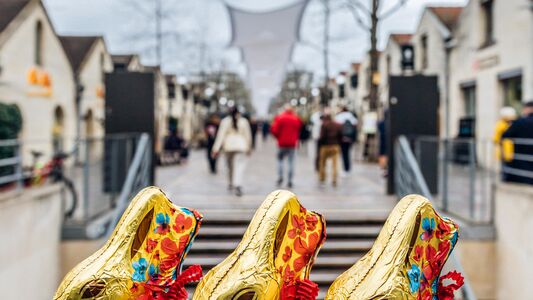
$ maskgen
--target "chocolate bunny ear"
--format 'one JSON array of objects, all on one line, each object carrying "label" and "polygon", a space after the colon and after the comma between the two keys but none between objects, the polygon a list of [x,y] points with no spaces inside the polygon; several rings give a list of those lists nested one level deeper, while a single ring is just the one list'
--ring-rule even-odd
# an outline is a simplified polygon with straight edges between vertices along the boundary
[{"label": "chocolate bunny ear", "polygon": [[368,300],[373,299],[429,299],[437,296],[441,285],[439,279],[441,271],[456,243],[459,235],[458,227],[453,221],[439,216],[427,199],[418,195],[410,195],[403,198],[397,205],[390,215],[371,250],[352,267],[336,279],[328,290],[326,299]]},{"label": "chocolate bunny ear", "polygon": [[295,195],[287,191],[276,191],[271,193],[256,212],[241,242],[230,256],[206,274],[196,289],[193,299],[197,300],[210,299],[260,300],[275,299],[291,299],[289,296],[314,286],[308,282],[309,273],[317,253],[325,238],[325,223],[321,215],[307,210],[299,203]]},{"label": "chocolate bunny ear", "polygon": [[164,296],[170,293],[173,299],[187,299],[187,294],[183,286],[191,280],[198,281],[201,277],[201,268],[195,265],[181,273],[181,266],[186,254],[198,231],[202,218],[200,214],[192,210],[175,206],[158,188],[150,187],[140,192],[132,201],[124,213],[108,241],[101,249],[82,262],[67,274],[56,293],[54,299],[136,299],[146,294]]}]

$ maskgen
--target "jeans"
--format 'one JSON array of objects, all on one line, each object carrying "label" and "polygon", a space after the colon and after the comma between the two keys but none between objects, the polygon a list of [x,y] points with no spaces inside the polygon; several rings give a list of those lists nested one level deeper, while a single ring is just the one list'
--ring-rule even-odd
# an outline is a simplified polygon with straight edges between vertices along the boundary
[{"label": "jeans", "polygon": [[289,166],[288,173],[288,182],[292,183],[294,168],[294,164],[295,148],[279,148],[277,157],[278,159],[278,177],[279,179],[283,179],[284,171],[284,159],[286,155],[287,157]]},{"label": "jeans", "polygon": [[337,162],[340,150],[338,145],[323,145],[320,149],[320,157],[319,172],[319,176],[320,182],[324,182],[326,178],[326,166],[327,160],[332,159],[332,180],[333,184],[337,184]]},{"label": "jeans", "polygon": [[343,161],[344,171],[348,173],[351,169],[351,161],[350,152],[352,144],[353,143],[341,143],[341,147],[342,157]]}]

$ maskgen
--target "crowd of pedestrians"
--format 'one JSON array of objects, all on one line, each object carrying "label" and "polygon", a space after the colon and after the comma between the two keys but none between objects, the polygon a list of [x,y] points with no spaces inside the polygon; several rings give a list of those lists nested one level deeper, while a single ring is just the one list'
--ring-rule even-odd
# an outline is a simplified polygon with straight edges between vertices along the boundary
[{"label": "crowd of pedestrians", "polygon": [[[279,187],[293,188],[294,184],[296,152],[298,148],[306,144],[310,140],[312,141],[313,159],[318,180],[321,185],[325,185],[328,172],[331,179],[331,184],[337,187],[339,174],[339,162],[342,161],[342,168],[341,177],[350,174],[352,159],[352,145],[357,142],[358,130],[358,120],[355,114],[351,112],[345,107],[341,107],[338,114],[332,114],[328,109],[321,109],[312,114],[309,119],[305,120],[299,116],[291,105],[286,105],[280,113],[273,118],[272,123],[265,120],[259,122],[254,117],[244,116],[236,108],[232,108],[222,120],[218,115],[211,115],[205,124],[204,130],[207,152],[208,169],[211,174],[217,174],[217,162],[220,152],[224,155],[227,167],[228,189],[238,196],[243,196],[243,180],[248,158],[255,147],[257,134],[261,132],[263,142],[267,141],[270,134],[276,140],[277,148],[276,156],[277,164],[277,179],[275,183]],[[326,170],[329,164],[331,171]]]}]

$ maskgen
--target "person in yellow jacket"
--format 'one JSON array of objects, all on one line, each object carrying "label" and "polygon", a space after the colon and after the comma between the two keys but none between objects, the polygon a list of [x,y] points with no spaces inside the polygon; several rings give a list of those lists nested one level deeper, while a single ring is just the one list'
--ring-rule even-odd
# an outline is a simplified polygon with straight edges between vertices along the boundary
[{"label": "person in yellow jacket", "polygon": [[496,159],[506,161],[512,160],[513,152],[513,146],[512,142],[508,141],[502,141],[502,136],[512,123],[517,118],[517,114],[514,108],[508,106],[504,107],[500,110],[500,119],[497,121],[494,132],[493,141],[495,148]]}]

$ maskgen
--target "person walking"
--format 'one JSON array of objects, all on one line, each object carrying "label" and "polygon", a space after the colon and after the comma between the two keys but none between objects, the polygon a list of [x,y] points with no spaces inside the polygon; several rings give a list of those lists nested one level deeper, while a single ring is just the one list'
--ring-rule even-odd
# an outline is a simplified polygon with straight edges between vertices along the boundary
[{"label": "person walking", "polygon": [[332,163],[332,186],[337,186],[337,162],[340,151],[340,144],[342,140],[342,129],[341,125],[335,122],[329,114],[325,114],[322,119],[322,123],[320,135],[320,150],[319,161],[319,179],[321,184],[324,184],[326,179],[326,162],[331,159]]},{"label": "person walking", "polygon": [[212,155],[213,148],[220,123],[220,118],[216,114],[212,114],[209,118],[205,125],[204,130],[206,136],[207,148],[207,156],[209,168],[211,174],[217,174],[217,157]]},{"label": "person walking", "polygon": [[216,137],[212,152],[212,157],[217,157],[220,151],[224,151],[226,158],[228,170],[228,190],[235,190],[235,194],[238,196],[242,196],[242,182],[247,160],[247,156],[251,155],[252,139],[250,125],[248,121],[242,116],[236,108],[232,108],[230,111],[230,115],[224,118],[221,123]]},{"label": "person walking", "polygon": [[319,109],[312,114],[310,118],[311,128],[311,138],[314,142],[315,147],[313,148],[311,145],[310,149],[314,149],[314,153],[315,161],[314,159],[315,171],[319,173],[319,167],[320,145],[320,134],[322,123],[323,109]]},{"label": "person walking", "polygon": [[273,136],[277,139],[278,147],[277,159],[278,161],[278,176],[277,185],[280,186],[283,184],[284,172],[284,160],[287,156],[288,164],[288,173],[287,180],[288,178],[287,187],[293,188],[294,162],[295,150],[298,143],[302,122],[294,112],[292,106],[287,105],[284,111],[274,119],[271,129]]},{"label": "person walking", "polygon": [[[533,153],[533,101],[525,102],[522,112],[522,117],[513,122],[506,131],[502,134],[502,143],[505,143],[506,139],[514,140],[514,154],[508,158],[503,170],[504,177],[505,181],[518,183],[533,184],[533,162],[530,158]],[[519,139],[521,141],[515,141]]]},{"label": "person walking", "polygon": [[268,120],[266,119],[265,118],[262,122],[261,126],[263,142],[266,142],[268,138],[268,136],[270,132],[270,124]]},{"label": "person walking", "polygon": [[340,146],[341,150],[344,170],[344,175],[349,175],[351,170],[351,158],[350,154],[351,148],[357,137],[357,127],[358,121],[356,117],[345,107],[342,107],[340,112],[336,115],[335,120],[337,123],[341,124],[342,128],[342,138]]}]

